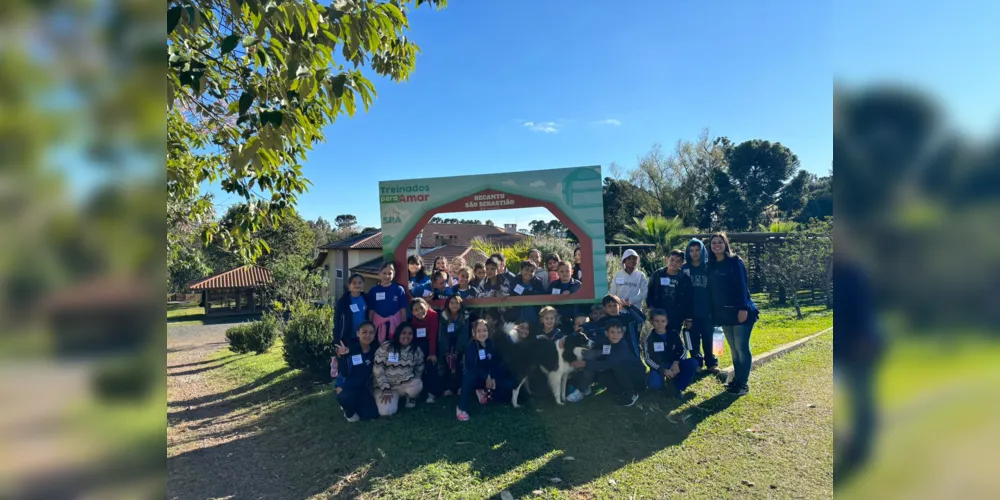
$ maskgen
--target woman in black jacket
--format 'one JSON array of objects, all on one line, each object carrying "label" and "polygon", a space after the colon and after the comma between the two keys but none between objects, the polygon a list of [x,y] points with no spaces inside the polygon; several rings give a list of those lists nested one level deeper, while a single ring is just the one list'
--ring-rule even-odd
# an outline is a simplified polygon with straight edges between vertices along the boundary
[{"label": "woman in black jacket", "polygon": [[345,418],[350,422],[378,419],[379,413],[371,388],[372,384],[372,369],[374,362],[374,356],[379,346],[375,341],[375,328],[373,323],[366,321],[361,324],[355,337],[346,342],[340,342],[337,346],[337,351],[339,366],[339,374],[335,381],[336,398],[343,410]]},{"label": "woman in black jacket", "polygon": [[743,260],[731,250],[728,238],[725,233],[717,233],[710,239],[710,256],[708,269],[710,302],[714,324],[722,327],[731,350],[734,368],[734,379],[727,387],[727,392],[737,395],[745,395],[749,392],[748,379],[752,362],[750,346],[750,337],[759,312],[751,298],[748,286],[747,271]]}]

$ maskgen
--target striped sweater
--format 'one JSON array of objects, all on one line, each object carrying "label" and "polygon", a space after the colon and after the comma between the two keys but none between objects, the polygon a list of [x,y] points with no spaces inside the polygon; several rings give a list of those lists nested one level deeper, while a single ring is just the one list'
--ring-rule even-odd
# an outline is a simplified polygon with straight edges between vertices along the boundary
[{"label": "striped sweater", "polygon": [[389,357],[392,350],[392,342],[386,342],[380,346],[374,357],[373,376],[373,385],[374,389],[388,390],[398,385],[422,376],[424,369],[424,355],[421,349],[417,348],[412,344],[401,350],[398,355],[398,361],[390,362]]}]

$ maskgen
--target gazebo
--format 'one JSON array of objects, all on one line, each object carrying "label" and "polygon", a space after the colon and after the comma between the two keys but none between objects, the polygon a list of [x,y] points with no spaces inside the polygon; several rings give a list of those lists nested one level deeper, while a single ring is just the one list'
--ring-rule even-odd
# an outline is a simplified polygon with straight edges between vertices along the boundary
[{"label": "gazebo", "polygon": [[187,288],[192,291],[201,293],[206,316],[215,315],[227,315],[250,314],[262,311],[266,306],[263,302],[263,296],[262,289],[272,283],[271,273],[265,268],[254,265],[247,265],[232,269],[189,283]]}]

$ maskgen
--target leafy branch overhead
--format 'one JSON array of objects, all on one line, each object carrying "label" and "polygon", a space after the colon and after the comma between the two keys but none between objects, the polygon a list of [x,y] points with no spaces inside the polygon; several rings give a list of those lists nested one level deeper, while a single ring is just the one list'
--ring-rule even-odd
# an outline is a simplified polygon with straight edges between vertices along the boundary
[{"label": "leafy branch overhead", "polygon": [[363,69],[396,81],[405,81],[413,70],[419,47],[404,35],[409,30],[408,7],[426,4],[444,8],[446,0],[337,0],[326,6],[309,0],[167,0],[168,59],[167,84],[168,125],[168,194],[171,201],[197,199],[202,182],[217,182],[222,190],[242,198],[249,208],[228,229],[214,222],[201,226],[204,243],[214,243],[249,261],[267,250],[250,236],[266,223],[278,226],[309,186],[301,168],[314,144],[326,139],[324,128],[342,115],[353,116],[360,104],[367,111],[378,94]]}]

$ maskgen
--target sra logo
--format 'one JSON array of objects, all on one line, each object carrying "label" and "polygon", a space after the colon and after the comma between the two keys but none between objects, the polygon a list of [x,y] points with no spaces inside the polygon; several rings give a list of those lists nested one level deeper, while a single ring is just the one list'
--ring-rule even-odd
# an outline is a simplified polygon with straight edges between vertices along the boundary
[{"label": "sra logo", "polygon": [[401,218],[397,215],[390,215],[382,218],[382,223],[385,224],[401,224],[402,222]]}]

